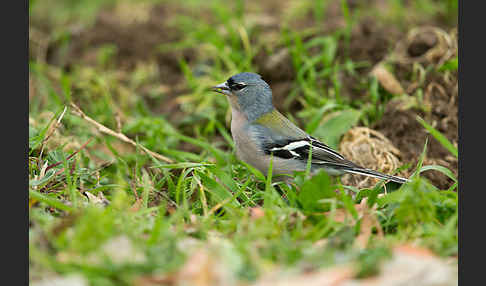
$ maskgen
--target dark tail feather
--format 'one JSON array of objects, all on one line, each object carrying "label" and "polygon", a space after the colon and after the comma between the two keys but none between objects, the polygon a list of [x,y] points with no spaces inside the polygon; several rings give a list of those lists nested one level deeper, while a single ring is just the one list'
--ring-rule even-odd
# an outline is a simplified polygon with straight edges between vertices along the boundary
[{"label": "dark tail feather", "polygon": [[350,168],[345,170],[345,172],[363,175],[374,177],[380,179],[388,180],[402,184],[408,182],[409,182],[409,180],[401,177],[390,175],[384,174],[370,169],[358,168]]}]

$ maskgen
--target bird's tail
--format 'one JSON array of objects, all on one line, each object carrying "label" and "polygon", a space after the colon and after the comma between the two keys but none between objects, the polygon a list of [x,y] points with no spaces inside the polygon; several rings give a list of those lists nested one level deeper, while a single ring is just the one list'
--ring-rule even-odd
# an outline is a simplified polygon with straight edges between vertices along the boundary
[{"label": "bird's tail", "polygon": [[380,179],[388,180],[402,184],[411,181],[408,179],[396,176],[385,174],[369,169],[361,168],[350,168],[345,170],[345,172],[351,173],[368,176]]}]

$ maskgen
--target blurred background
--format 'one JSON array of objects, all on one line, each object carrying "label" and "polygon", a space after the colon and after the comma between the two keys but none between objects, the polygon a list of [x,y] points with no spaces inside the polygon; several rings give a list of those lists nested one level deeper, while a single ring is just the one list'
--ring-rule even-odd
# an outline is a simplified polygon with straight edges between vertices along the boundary
[{"label": "blurred background", "polygon": [[[118,0],[29,0],[29,174],[40,195],[30,199],[31,216],[32,280],[47,270],[62,273],[70,271],[63,257],[49,259],[50,247],[58,250],[69,244],[64,239],[41,235],[51,220],[39,206],[39,201],[48,204],[51,212],[56,213],[52,197],[72,205],[71,187],[108,195],[112,189],[121,188],[131,195],[142,195],[151,171],[143,169],[152,162],[150,156],[144,156],[138,144],[174,162],[213,162],[239,178],[249,174],[246,167],[236,165],[229,128],[230,114],[226,98],[208,91],[208,87],[224,81],[231,75],[245,71],[258,72],[272,86],[275,105],[280,111],[305,130],[361,165],[390,173],[398,170],[403,177],[412,175],[428,141],[423,164],[438,166],[422,174],[439,190],[452,190],[456,187],[458,127],[457,38],[458,0],[315,0],[204,1],[198,0]],[[72,101],[87,116],[118,134],[125,134],[135,144],[128,144],[116,136],[109,136],[97,126],[70,112],[76,111]],[[65,169],[61,168],[74,152],[81,154],[76,163],[80,175],[72,182],[68,174],[59,180]],[[344,176],[342,184],[365,188],[373,187],[376,181],[355,176]],[[94,270],[84,270],[95,285],[126,285],[99,275]],[[145,207],[156,206],[165,199],[164,194],[150,192]],[[157,190],[170,183],[166,179],[152,182]],[[164,176],[180,175],[180,170],[163,169]],[[81,233],[74,249],[85,249]],[[104,232],[103,224],[92,230],[85,233]],[[437,249],[449,249],[450,244],[441,244]],[[70,228],[69,220],[58,228]],[[57,246],[46,246],[57,239]],[[257,274],[247,274],[254,280]]]}]

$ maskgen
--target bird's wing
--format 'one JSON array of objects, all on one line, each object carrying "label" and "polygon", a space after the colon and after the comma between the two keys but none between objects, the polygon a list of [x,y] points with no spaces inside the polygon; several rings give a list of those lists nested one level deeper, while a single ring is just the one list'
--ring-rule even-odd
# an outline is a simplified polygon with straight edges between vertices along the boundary
[{"label": "bird's wing", "polygon": [[311,152],[312,164],[325,164],[346,167],[358,167],[357,165],[346,159],[340,154],[325,144],[303,131],[276,110],[271,114],[265,115],[255,122],[258,126],[256,134],[260,137],[260,142],[262,142],[262,149],[267,154],[272,154],[275,156],[286,159],[297,159],[307,161]]},{"label": "bird's wing", "polygon": [[[301,160],[306,163],[311,156],[311,163],[315,166],[337,170],[344,172],[369,176],[381,179],[394,181],[402,184],[410,180],[396,176],[384,174],[370,169],[364,168],[346,159],[340,154],[325,144],[303,131],[282,115],[275,110],[265,119],[265,115],[251,125],[251,133],[258,138],[262,149],[265,154],[270,155],[284,159],[295,160]],[[263,117],[264,122],[260,121]]]},{"label": "bird's wing", "polygon": [[287,159],[296,159],[306,161],[311,157],[312,164],[325,165],[330,165],[338,167],[358,167],[357,165],[346,159],[340,154],[332,149],[328,146],[312,137],[309,136],[304,138],[275,141],[272,143],[265,143],[263,148],[266,154],[272,154],[275,156]]}]

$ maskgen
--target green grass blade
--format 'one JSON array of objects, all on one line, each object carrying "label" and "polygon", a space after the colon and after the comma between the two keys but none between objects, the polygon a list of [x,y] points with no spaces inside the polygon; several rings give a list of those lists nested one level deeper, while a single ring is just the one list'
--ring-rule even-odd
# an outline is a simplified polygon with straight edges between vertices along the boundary
[{"label": "green grass blade", "polygon": [[419,171],[419,173],[421,173],[428,170],[435,170],[440,172],[444,174],[450,178],[455,182],[457,182],[457,178],[455,176],[452,171],[451,171],[445,167],[438,165],[429,165],[427,166],[423,166]]},{"label": "green grass blade", "polygon": [[441,145],[443,146],[457,158],[458,156],[458,149],[442,134],[436,129],[423,120],[421,117],[417,116],[417,120],[428,132],[432,134],[433,137],[438,140]]},{"label": "green grass blade", "polygon": [[29,190],[29,195],[30,197],[40,201],[47,204],[48,205],[55,208],[66,211],[73,211],[73,208],[67,205],[56,199],[48,197],[38,192],[33,190]]}]

